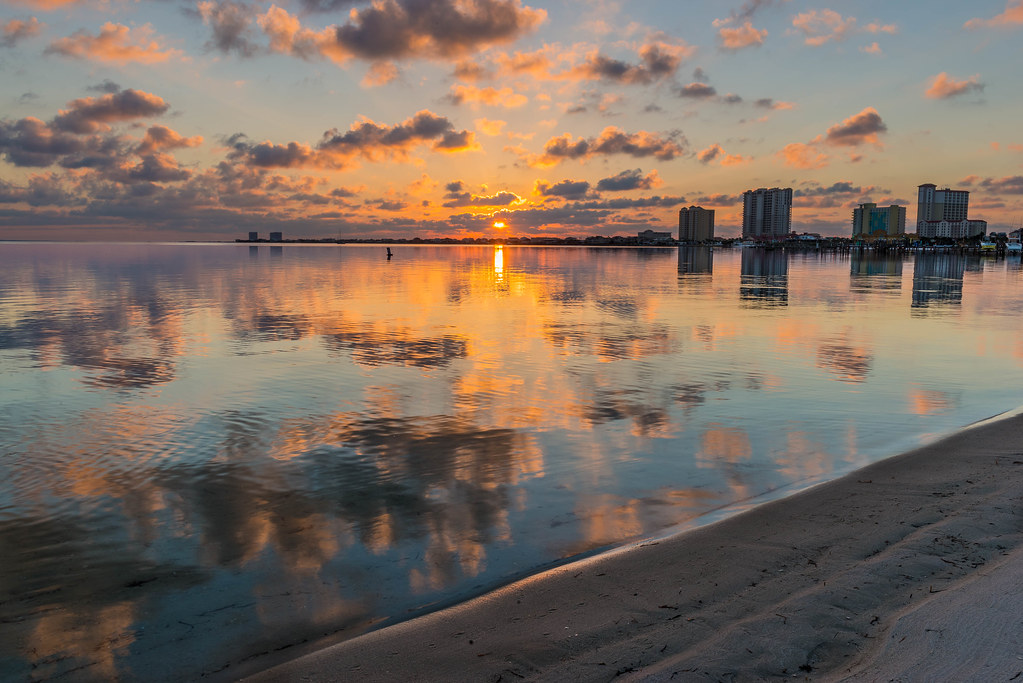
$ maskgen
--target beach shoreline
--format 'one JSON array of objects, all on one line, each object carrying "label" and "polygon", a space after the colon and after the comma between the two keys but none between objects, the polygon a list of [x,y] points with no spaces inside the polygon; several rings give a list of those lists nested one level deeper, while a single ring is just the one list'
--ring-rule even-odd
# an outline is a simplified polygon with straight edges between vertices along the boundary
[{"label": "beach shoreline", "polygon": [[842,680],[1009,679],[1023,670],[1023,511],[1023,417],[1016,410],[992,421],[982,421],[932,444],[877,462],[842,477],[673,536],[646,541],[548,570],[461,604],[359,636],[252,675],[250,681],[407,680],[709,680],[795,678]]}]

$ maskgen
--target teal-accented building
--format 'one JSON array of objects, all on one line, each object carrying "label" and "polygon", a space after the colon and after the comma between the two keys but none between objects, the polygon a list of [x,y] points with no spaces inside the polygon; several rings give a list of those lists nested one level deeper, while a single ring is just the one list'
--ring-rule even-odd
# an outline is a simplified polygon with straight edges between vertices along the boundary
[{"label": "teal-accented building", "polygon": [[905,234],[906,215],[906,207],[895,205],[891,205],[887,207],[879,207],[874,203],[865,203],[853,210],[852,223],[852,237],[887,236],[892,236]]}]

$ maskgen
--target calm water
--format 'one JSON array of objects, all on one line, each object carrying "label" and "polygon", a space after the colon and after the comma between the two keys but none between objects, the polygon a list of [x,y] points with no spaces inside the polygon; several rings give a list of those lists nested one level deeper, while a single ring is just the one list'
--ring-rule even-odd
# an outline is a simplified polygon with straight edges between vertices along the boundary
[{"label": "calm water", "polygon": [[1,679],[177,680],[215,673],[228,677],[507,582],[565,558],[667,530],[734,503],[745,504],[829,478],[1023,403],[1023,279],[1019,261],[930,254],[901,259],[793,255],[755,250],[402,247],[386,262],[383,247],[2,244],[0,252],[0,668]]}]

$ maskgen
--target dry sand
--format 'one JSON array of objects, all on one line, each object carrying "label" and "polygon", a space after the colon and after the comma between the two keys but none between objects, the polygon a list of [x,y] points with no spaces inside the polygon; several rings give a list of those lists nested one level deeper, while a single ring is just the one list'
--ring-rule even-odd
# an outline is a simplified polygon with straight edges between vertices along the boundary
[{"label": "dry sand", "polygon": [[878,681],[1023,681],[1023,417],[1017,416],[963,431],[941,442],[877,463],[843,478],[678,536],[641,544],[549,571],[453,608],[364,635],[263,672],[252,681],[675,681],[787,679]]}]

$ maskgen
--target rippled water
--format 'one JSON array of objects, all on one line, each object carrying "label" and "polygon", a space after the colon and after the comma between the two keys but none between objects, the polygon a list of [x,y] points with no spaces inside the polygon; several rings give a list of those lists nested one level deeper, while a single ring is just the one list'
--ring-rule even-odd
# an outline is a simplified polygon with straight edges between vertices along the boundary
[{"label": "rippled water", "polygon": [[382,247],[2,244],[0,259],[0,679],[178,680],[213,674],[228,678],[506,582],[569,557],[697,521],[702,515],[835,476],[1021,403],[1023,352],[1020,261],[930,254],[899,258],[817,256],[755,250],[397,247],[388,262]]}]

